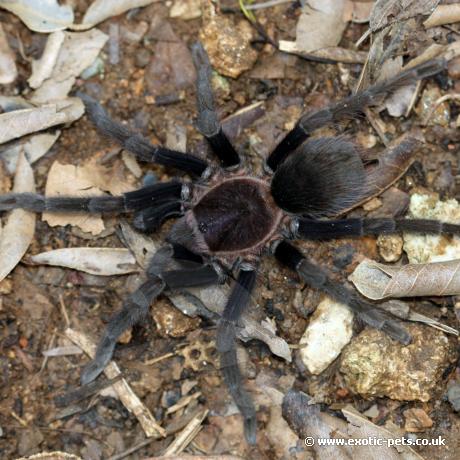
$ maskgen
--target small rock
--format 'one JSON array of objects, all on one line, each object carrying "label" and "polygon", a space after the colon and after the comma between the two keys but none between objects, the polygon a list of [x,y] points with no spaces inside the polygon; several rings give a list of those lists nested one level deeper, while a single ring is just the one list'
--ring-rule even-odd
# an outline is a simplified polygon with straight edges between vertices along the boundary
[{"label": "small rock", "polygon": [[387,334],[375,329],[367,328],[358,335],[343,351],[340,371],[344,374],[345,382],[351,391],[364,397],[382,397],[386,396],[392,399],[410,401],[415,400],[428,401],[444,370],[448,366],[453,355],[453,348],[444,333],[429,327],[418,325],[406,324],[405,327],[412,336],[411,344],[404,346],[390,338]]},{"label": "small rock", "polygon": [[337,357],[343,348],[350,340],[352,336],[352,325],[354,315],[348,307],[342,304],[336,302],[326,297],[318,306],[316,310],[312,316],[309,324],[299,343],[301,360],[312,374],[319,374],[325,370]]},{"label": "small rock", "polygon": [[200,32],[200,38],[209,56],[212,65],[219,73],[236,79],[243,72],[252,68],[259,54],[251,47],[251,42],[254,37],[253,29],[247,21],[241,21],[235,24],[233,20],[228,17],[217,13],[212,3],[208,0],[204,17],[204,25]]},{"label": "small rock", "polygon": [[449,388],[447,392],[447,397],[448,399],[455,411],[460,412],[460,383],[456,383],[449,387]]},{"label": "small rock", "polygon": [[144,68],[149,64],[151,59],[151,55],[150,51],[144,48],[141,48],[140,50],[136,52],[135,59],[135,63],[136,67],[143,68]]},{"label": "small rock", "polygon": [[402,254],[403,244],[403,238],[399,235],[380,235],[377,240],[377,245],[379,249],[379,253],[382,258],[387,262],[396,262],[400,258]]},{"label": "small rock", "polygon": [[[452,237],[444,236],[428,235],[409,233],[405,232],[403,236],[404,238],[404,250],[407,254],[410,263],[422,263],[448,261],[456,259],[460,259],[460,239],[457,235]],[[417,194],[411,196],[409,212],[409,216],[413,218],[430,219],[438,220],[443,222],[460,223],[460,204],[454,199],[444,201],[440,201],[436,194]]]},{"label": "small rock", "polygon": [[380,412],[378,407],[376,403],[369,408],[369,409],[362,413],[364,415],[369,418],[372,419],[378,416]]},{"label": "small rock", "polygon": [[365,203],[364,205],[363,203],[363,209],[368,212],[371,211],[373,211],[377,209],[382,206],[382,201],[378,198],[373,198]]},{"label": "small rock", "polygon": [[[440,89],[435,86],[430,86],[425,89],[421,97],[421,99],[416,109],[417,114],[424,120],[432,110],[434,104],[442,95]],[[448,126],[450,119],[450,110],[448,102],[442,102],[431,115],[428,121],[428,125],[433,125]]]},{"label": "small rock", "polygon": [[423,409],[417,408],[413,408],[404,411],[403,413],[406,420],[404,428],[406,432],[421,432],[433,426],[433,421]]},{"label": "small rock", "polygon": [[4,278],[0,283],[0,294],[5,295],[9,294],[12,292],[13,286],[12,280],[8,278]]},{"label": "small rock", "polygon": [[166,338],[167,336],[174,337],[183,337],[186,333],[195,329],[200,325],[200,318],[191,318],[185,315],[165,301],[159,301],[155,306],[152,312],[153,319],[155,320],[159,333]]},{"label": "small rock", "polygon": [[334,250],[333,258],[333,262],[334,266],[340,269],[344,269],[346,267],[352,262],[355,251],[355,248],[350,244],[345,244],[340,246]]},{"label": "small rock", "polygon": [[184,20],[188,20],[195,19],[201,16],[201,0],[175,0],[170,10],[169,16],[172,18],[179,18]]},{"label": "small rock", "polygon": [[29,428],[20,431],[20,433],[17,450],[20,456],[24,456],[29,454],[36,453],[38,446],[44,441],[44,436],[38,428]]}]

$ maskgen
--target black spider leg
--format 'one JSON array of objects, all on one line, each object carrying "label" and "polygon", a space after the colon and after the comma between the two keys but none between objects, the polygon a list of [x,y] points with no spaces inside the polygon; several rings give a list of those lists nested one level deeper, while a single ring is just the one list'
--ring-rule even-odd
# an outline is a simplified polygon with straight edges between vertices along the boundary
[{"label": "black spider leg", "polygon": [[346,119],[352,119],[365,108],[379,102],[381,98],[403,86],[411,83],[417,80],[425,78],[440,72],[445,66],[445,60],[434,60],[420,65],[404,71],[392,78],[375,84],[364,90],[356,93],[335,104],[315,112],[302,115],[292,130],[286,135],[269,156],[266,163],[269,168],[273,171],[301,144],[316,130],[329,124],[334,124]]},{"label": "black spider leg", "polygon": [[460,235],[460,225],[425,219],[408,219],[378,218],[370,219],[356,218],[332,220],[325,221],[303,218],[297,218],[293,220],[292,227],[293,233],[295,238],[303,238],[311,240],[332,239],[343,237],[392,234],[403,231],[416,233],[441,234],[447,234]]},{"label": "black spider leg", "polygon": [[215,154],[224,168],[234,167],[240,164],[240,157],[222,129],[215,107],[211,84],[212,69],[209,60],[208,56],[201,43],[197,42],[192,47],[192,55],[197,73],[197,100],[198,116],[197,125],[200,132],[207,140]]},{"label": "black spider leg", "polygon": [[84,369],[81,375],[81,384],[86,384],[94,380],[103,370],[112,357],[117,341],[121,334],[130,327],[144,319],[147,315],[151,304],[166,288],[173,289],[183,287],[191,287],[215,284],[221,280],[220,275],[212,265],[203,265],[202,267],[192,270],[175,270],[162,272],[159,276],[154,275],[155,270],[152,266],[148,268],[149,279],[145,282],[127,298],[122,309],[111,318],[98,345],[95,357]]},{"label": "black spider leg", "polygon": [[297,248],[285,241],[281,241],[276,247],[274,253],[275,257],[282,263],[298,273],[301,279],[312,287],[322,291],[339,302],[348,305],[358,316],[363,321],[367,324],[386,333],[398,341],[404,344],[409,344],[411,339],[407,331],[403,328],[384,311],[377,308],[373,305],[360,299],[358,295],[338,282],[331,280],[326,272],[316,265],[307,260]]},{"label": "black spider leg", "polygon": [[243,387],[243,379],[238,365],[236,349],[236,324],[242,313],[249,301],[251,293],[254,287],[256,279],[256,271],[252,269],[248,270],[241,269],[235,284],[226,305],[217,329],[217,335],[216,348],[219,353],[222,371],[224,380],[234,400],[244,419],[244,430],[246,439],[249,444],[255,444],[256,440],[256,411],[250,396],[246,392]]},{"label": "black spider leg", "polygon": [[89,118],[95,125],[99,132],[118,142],[123,148],[132,152],[141,161],[160,164],[166,166],[171,166],[193,175],[200,176],[207,170],[208,166],[207,162],[193,155],[153,145],[146,138],[139,134],[133,132],[125,126],[109,118],[102,106],[96,100],[85,94],[77,93],[84,103]]},{"label": "black spider leg", "polygon": [[95,357],[83,370],[80,378],[83,385],[89,383],[98,377],[110,360],[113,354],[118,339],[123,332],[142,320],[146,317],[149,311],[150,304],[165,289],[165,282],[159,278],[150,278],[139,287],[138,289],[128,296],[121,310],[111,318],[98,344]]},{"label": "black spider leg", "polygon": [[11,193],[0,196],[0,211],[3,211],[20,208],[36,212],[74,212],[97,213],[105,212],[110,213],[123,213],[140,211],[146,208],[156,207],[160,204],[166,201],[179,201],[184,194],[184,186],[186,191],[189,187],[177,181],[172,181],[165,183],[160,183],[138,189],[124,194],[120,196],[103,196],[69,197],[62,196],[48,197],[39,194],[29,193]]}]

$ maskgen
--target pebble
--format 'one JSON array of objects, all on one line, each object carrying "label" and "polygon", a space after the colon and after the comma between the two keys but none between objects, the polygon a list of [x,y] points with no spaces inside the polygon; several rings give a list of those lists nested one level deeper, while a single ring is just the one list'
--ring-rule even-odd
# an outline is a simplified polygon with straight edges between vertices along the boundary
[{"label": "pebble", "polygon": [[404,429],[408,432],[421,432],[433,426],[433,421],[423,409],[417,408],[411,408],[403,412],[405,419],[405,424]]},{"label": "pebble", "polygon": [[455,351],[444,333],[429,327],[405,323],[405,327],[412,336],[412,343],[405,346],[395,341],[384,333],[375,329],[367,328],[360,333],[343,351],[340,369],[344,376],[345,382],[351,391],[364,397],[387,397],[397,400],[410,401],[415,400],[428,401],[436,387],[443,372],[449,364]]},{"label": "pebble", "polygon": [[165,301],[159,301],[155,306],[155,307],[152,311],[152,316],[156,323],[159,333],[166,338],[167,336],[176,338],[185,336],[187,332],[189,332],[195,329],[200,325],[200,318],[191,318],[185,315]]},{"label": "pebble", "polygon": [[377,240],[377,244],[380,256],[387,262],[396,262],[401,257],[403,248],[403,238],[399,235],[380,235]]},{"label": "pebble", "polygon": [[[403,235],[404,241],[404,250],[407,254],[410,263],[422,263],[448,261],[456,259],[460,259],[460,238],[457,236],[451,237],[447,236],[425,235],[405,232]],[[411,218],[432,219],[438,220],[443,222],[460,223],[460,205],[457,200],[452,199],[441,202],[436,194],[420,194],[416,193],[411,196],[410,202],[409,215]]]},{"label": "pebble", "polygon": [[[417,114],[424,120],[432,110],[434,104],[442,95],[442,94],[439,88],[435,86],[429,86],[423,92],[420,101],[416,109]],[[431,115],[428,121],[428,125],[439,125],[445,127],[449,125],[450,117],[450,110],[448,102],[442,102]]]},{"label": "pebble", "polygon": [[350,341],[352,334],[353,314],[349,308],[326,297],[318,306],[311,319],[299,343],[300,347],[300,358],[303,363],[311,373],[317,375],[324,371],[337,357],[345,345]]},{"label": "pebble", "polygon": [[243,72],[252,68],[258,58],[258,53],[252,48],[251,43],[254,38],[254,31],[248,21],[240,21],[236,23],[229,16],[216,13],[215,9],[211,2],[208,2],[203,15],[204,25],[200,32],[200,38],[209,56],[213,68],[221,74],[228,77],[236,78]]},{"label": "pebble", "polygon": [[452,406],[456,412],[460,412],[460,383],[456,383],[449,387],[449,388],[447,392],[447,397]]}]

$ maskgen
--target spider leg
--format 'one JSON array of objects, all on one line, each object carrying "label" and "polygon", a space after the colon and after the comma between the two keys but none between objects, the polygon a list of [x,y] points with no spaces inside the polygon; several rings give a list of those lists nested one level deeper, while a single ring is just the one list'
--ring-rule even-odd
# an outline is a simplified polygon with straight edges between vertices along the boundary
[{"label": "spider leg", "polygon": [[249,301],[251,293],[254,287],[256,278],[256,270],[241,270],[235,284],[226,305],[221,319],[218,325],[217,334],[217,341],[216,348],[219,353],[223,376],[225,382],[234,400],[244,419],[244,426],[245,436],[249,444],[255,444],[256,440],[256,414],[254,405],[250,397],[243,388],[243,379],[238,365],[236,349],[236,324],[242,313]]},{"label": "spider leg", "polygon": [[116,141],[125,149],[130,151],[136,155],[139,160],[146,162],[155,163],[167,166],[171,166],[193,175],[200,176],[207,170],[208,166],[207,162],[193,155],[153,145],[146,138],[139,134],[132,131],[125,126],[109,118],[102,106],[95,100],[87,95],[82,93],[77,93],[84,103],[88,116],[102,134]]},{"label": "spider leg", "polygon": [[403,231],[416,233],[441,234],[447,234],[460,235],[460,225],[425,219],[405,219],[383,218],[368,219],[356,218],[332,220],[325,221],[303,218],[295,218],[292,223],[292,229],[295,238],[302,238],[311,240],[330,239],[344,237],[391,234]]},{"label": "spider leg", "polygon": [[348,305],[358,316],[362,320],[367,324],[386,333],[396,340],[404,344],[410,343],[410,335],[395,321],[385,312],[377,308],[373,305],[360,299],[358,295],[341,284],[330,279],[326,272],[316,265],[308,261],[299,250],[286,241],[281,241],[276,247],[274,253],[275,257],[283,264],[296,271],[299,275],[301,279],[311,286],[322,291],[339,302]]},{"label": "spider leg", "polygon": [[221,165],[225,168],[239,165],[241,160],[238,154],[224,132],[220,123],[215,106],[211,86],[211,81],[212,69],[206,51],[201,43],[197,42],[192,47],[192,55],[197,73],[197,99],[198,117],[197,124],[199,130],[209,143],[213,151],[220,161]]},{"label": "spider leg", "polygon": [[266,163],[271,170],[275,171],[280,164],[301,144],[316,130],[329,124],[333,124],[345,119],[349,119],[353,118],[365,108],[376,104],[385,96],[403,86],[438,73],[446,66],[444,60],[433,60],[404,71],[397,75],[387,80],[375,84],[362,91],[356,93],[335,104],[315,112],[302,115],[292,130],[286,135],[269,156]]},{"label": "spider leg", "polygon": [[183,187],[189,187],[179,182],[172,181],[165,183],[160,183],[138,189],[124,194],[120,196],[104,196],[70,197],[59,196],[53,197],[46,197],[42,195],[31,193],[13,193],[0,195],[0,211],[3,211],[20,208],[36,212],[77,212],[98,213],[102,212],[121,213],[139,211],[145,208],[149,209],[169,200],[180,200],[183,194]]},{"label": "spider leg", "polygon": [[[144,319],[148,314],[151,303],[167,288],[174,289],[174,288],[199,286],[216,283],[220,281],[219,273],[210,265],[206,265],[194,270],[175,270],[162,272],[160,276],[150,275],[148,280],[129,296],[121,310],[112,317],[108,324],[98,345],[95,357],[83,370],[81,376],[81,383],[86,384],[94,380],[103,370],[112,357],[117,341],[120,336],[125,330]],[[155,271],[150,266],[147,273]]]},{"label": "spider leg", "polygon": [[95,357],[83,370],[81,376],[81,382],[83,385],[89,383],[98,377],[110,360],[113,354],[117,340],[123,332],[146,317],[149,311],[150,303],[165,289],[165,282],[159,278],[151,278],[145,282],[135,291],[128,297],[122,309],[111,318],[100,340],[97,348]]}]

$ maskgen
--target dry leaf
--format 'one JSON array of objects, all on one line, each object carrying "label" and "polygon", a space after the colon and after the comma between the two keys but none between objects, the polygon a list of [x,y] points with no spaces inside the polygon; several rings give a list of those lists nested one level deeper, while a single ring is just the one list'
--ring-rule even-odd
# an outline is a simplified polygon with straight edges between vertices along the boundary
[{"label": "dry leaf", "polygon": [[403,21],[421,14],[429,14],[438,4],[440,0],[377,0],[372,11],[369,22],[370,24],[370,29],[374,32],[390,24]]},{"label": "dry leaf", "polygon": [[423,24],[425,28],[429,28],[446,24],[454,23],[460,21],[460,3],[455,3],[457,4],[438,5],[429,17]]},{"label": "dry leaf", "polygon": [[17,69],[15,61],[15,57],[10,47],[5,33],[2,25],[0,23],[0,84],[7,84],[12,83],[16,79],[17,75]]},{"label": "dry leaf", "polygon": [[30,261],[36,264],[42,264],[66,267],[96,275],[106,276],[117,275],[121,275],[139,271],[135,258],[129,250],[124,248],[73,247],[53,250],[41,253],[30,257]]},{"label": "dry leaf", "polygon": [[16,171],[17,163],[19,156],[23,151],[29,163],[32,164],[46,154],[54,144],[62,132],[58,130],[54,133],[42,133],[31,136],[25,141],[21,140],[13,145],[7,145],[5,150],[1,150],[1,155],[3,163],[10,174],[12,174]]},{"label": "dry leaf", "polygon": [[28,134],[46,129],[52,126],[68,123],[74,121],[82,116],[84,112],[84,107],[82,101],[78,98],[69,98],[64,100],[34,108],[18,110],[0,114],[0,144],[7,142],[11,140]]},{"label": "dry leaf", "polygon": [[[0,259],[2,263],[0,267],[0,281],[4,279],[19,262],[27,250],[32,240],[35,229],[35,214],[21,209],[16,209],[10,212],[7,222],[2,230],[0,242]],[[32,169],[22,153],[19,159],[13,190],[14,193],[35,192],[35,183]]]},{"label": "dry leaf", "polygon": [[[31,101],[37,103],[52,101],[65,98],[68,94],[74,84],[77,77],[87,68],[92,64],[107,41],[109,37],[98,29],[93,29],[85,32],[64,32],[64,40],[60,46],[60,35],[50,36],[45,51],[35,67],[37,69],[32,76],[34,83],[40,84],[40,87],[36,90],[32,96]],[[40,83],[41,78],[48,75],[50,76]]]},{"label": "dry leaf", "polygon": [[[45,191],[45,195],[50,196],[79,196],[104,195],[104,193],[82,174],[80,168],[72,165],[63,165],[55,160],[49,172]],[[104,223],[99,213],[91,215],[81,213],[43,213],[42,219],[46,221],[51,226],[64,225],[73,225],[77,226],[83,231],[96,235],[100,233],[104,230]]]},{"label": "dry leaf", "polygon": [[389,297],[439,296],[446,295],[460,295],[460,260],[423,264],[409,264],[402,266],[386,265],[369,260],[365,260],[359,264],[349,278],[361,294],[373,300],[377,300]]},{"label": "dry leaf", "polygon": [[59,52],[65,39],[65,33],[61,31],[56,31],[49,35],[43,52],[39,60],[32,60],[32,74],[27,81],[32,88],[38,88],[46,79],[51,77],[54,67],[55,67]]},{"label": "dry leaf", "polygon": [[347,0],[311,0],[302,8],[302,13],[298,21],[296,31],[296,42],[298,51],[310,52],[329,47],[338,45],[345,29],[347,23],[344,19],[345,8],[347,4]]},{"label": "dry leaf", "polygon": [[159,0],[95,0],[90,6],[86,12],[82,21],[82,24],[90,27],[99,23],[111,17],[119,15],[131,9],[142,7],[161,1]]},{"label": "dry leaf", "polygon": [[0,7],[5,9],[17,15],[26,25],[30,29],[36,32],[46,33],[64,29],[73,23],[74,17],[72,7],[68,5],[60,5],[57,0],[40,0],[38,3],[37,0],[0,0]]}]

